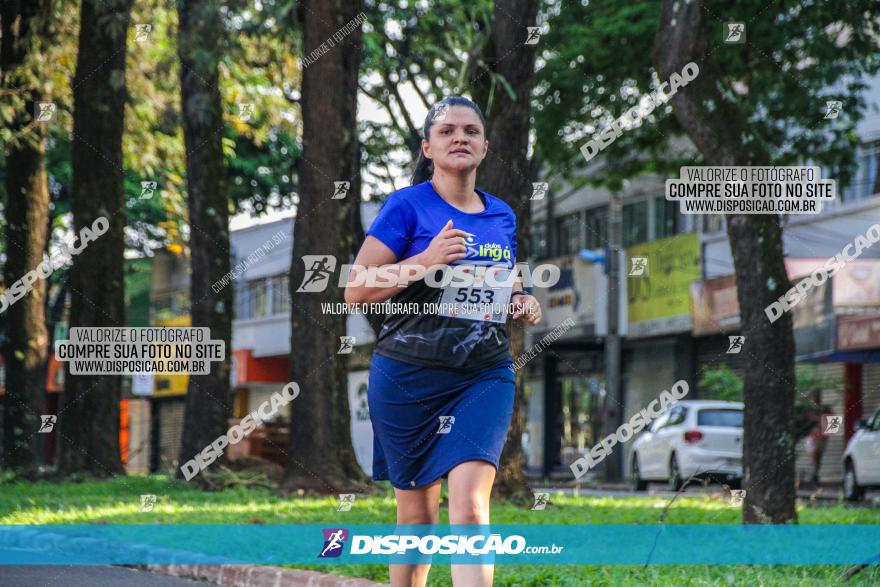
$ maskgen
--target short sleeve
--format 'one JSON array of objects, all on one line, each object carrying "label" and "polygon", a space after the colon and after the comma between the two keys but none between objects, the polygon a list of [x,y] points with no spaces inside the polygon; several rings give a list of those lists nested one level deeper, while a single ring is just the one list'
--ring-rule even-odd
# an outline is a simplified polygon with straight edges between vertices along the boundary
[{"label": "short sleeve", "polygon": [[516,263],[516,215],[513,218],[513,230],[510,235],[510,250],[512,257],[514,263]]},{"label": "short sleeve", "polygon": [[384,203],[378,215],[374,220],[366,234],[378,239],[391,249],[400,259],[409,247],[415,232],[416,220],[414,212],[409,204],[401,197],[392,194]]},{"label": "short sleeve", "polygon": [[517,254],[517,221],[515,213],[511,211],[512,221],[512,228],[510,241],[511,245],[512,260],[516,264]]}]

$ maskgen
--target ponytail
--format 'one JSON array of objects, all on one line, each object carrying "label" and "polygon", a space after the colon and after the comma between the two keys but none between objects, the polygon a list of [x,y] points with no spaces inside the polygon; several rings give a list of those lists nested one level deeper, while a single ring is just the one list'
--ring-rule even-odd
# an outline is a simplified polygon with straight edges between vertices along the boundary
[{"label": "ponytail", "polygon": [[434,167],[433,161],[425,156],[421,150],[418,159],[415,165],[414,171],[411,177],[411,185],[415,185],[431,179],[433,177]]},{"label": "ponytail", "polygon": [[[486,127],[486,121],[482,112],[478,105],[463,96],[449,96],[434,104],[429,110],[427,114],[423,125],[422,134],[422,139],[428,139],[431,127],[435,121],[443,117],[450,107],[455,106],[464,106],[473,109],[477,114],[485,130]],[[432,160],[424,155],[420,145],[418,158],[415,164],[413,173],[411,177],[411,185],[416,185],[432,178],[434,171],[434,165]]]}]

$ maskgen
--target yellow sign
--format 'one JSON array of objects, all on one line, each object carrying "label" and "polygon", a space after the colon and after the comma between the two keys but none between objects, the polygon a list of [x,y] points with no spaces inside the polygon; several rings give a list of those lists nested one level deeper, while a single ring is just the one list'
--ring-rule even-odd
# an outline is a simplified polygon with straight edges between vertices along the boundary
[{"label": "yellow sign", "polygon": [[627,265],[623,270],[627,272],[628,322],[633,323],[677,316],[690,316],[690,282],[701,280],[700,251],[699,235],[695,233],[686,233],[675,236],[631,246],[627,250]]},{"label": "yellow sign", "polygon": [[[188,388],[188,374],[184,373],[182,374],[156,374],[154,378],[154,390],[153,397],[165,397],[186,395]],[[173,318],[155,321],[155,326],[178,327],[187,327],[191,325],[191,317],[187,315],[185,316],[178,316]]]}]

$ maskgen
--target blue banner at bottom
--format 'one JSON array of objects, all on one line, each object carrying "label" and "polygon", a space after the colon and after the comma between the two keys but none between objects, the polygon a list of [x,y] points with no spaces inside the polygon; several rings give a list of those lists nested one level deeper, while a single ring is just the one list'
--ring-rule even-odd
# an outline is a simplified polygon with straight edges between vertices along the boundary
[{"label": "blue banner at bottom", "polygon": [[0,564],[379,564],[416,563],[451,564],[721,564],[863,564],[880,561],[880,525],[498,525],[244,525],[10,525],[0,526]]}]

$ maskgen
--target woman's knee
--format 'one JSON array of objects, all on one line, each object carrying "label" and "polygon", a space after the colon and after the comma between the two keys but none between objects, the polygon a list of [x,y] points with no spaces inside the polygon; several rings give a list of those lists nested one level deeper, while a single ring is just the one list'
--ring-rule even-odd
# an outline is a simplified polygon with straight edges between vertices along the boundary
[{"label": "woman's knee", "polygon": [[493,465],[484,461],[474,461],[462,463],[451,470],[449,476],[449,509],[450,523],[457,524],[489,524],[489,511],[492,485],[495,477],[495,469]]},{"label": "woman's knee", "polygon": [[450,524],[485,524],[489,523],[489,501],[487,497],[477,494],[468,494],[454,498],[450,497],[449,510]]},{"label": "woman's knee", "polygon": [[422,490],[397,491],[397,521],[401,524],[437,524],[439,520],[439,483]]},{"label": "woman's knee", "polygon": [[397,522],[400,524],[439,524],[439,505],[433,508],[429,507],[420,508],[404,507],[398,507]]}]

